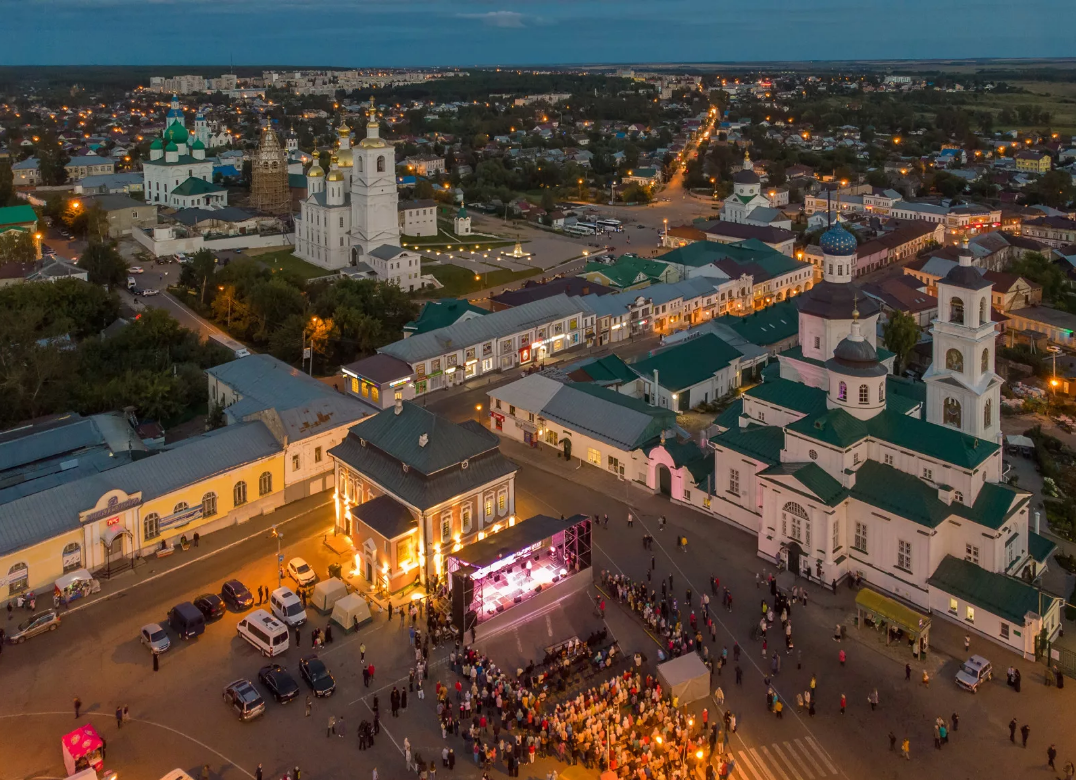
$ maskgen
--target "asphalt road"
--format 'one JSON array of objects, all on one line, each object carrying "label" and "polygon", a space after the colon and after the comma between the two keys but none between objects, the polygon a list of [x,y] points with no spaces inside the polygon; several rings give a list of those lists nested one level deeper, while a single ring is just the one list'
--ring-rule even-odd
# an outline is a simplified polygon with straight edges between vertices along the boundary
[{"label": "asphalt road", "polygon": [[[718,638],[714,651],[738,641],[743,648],[744,686],[733,685],[730,665],[720,683],[741,724],[732,746],[747,780],[823,780],[830,777],[856,778],[1041,776],[1046,744],[1056,742],[1065,761],[1072,724],[1071,690],[1044,689],[1030,664],[1022,663],[1025,688],[1019,695],[996,680],[976,696],[959,692],[951,680],[957,661],[936,649],[948,646],[962,655],[959,631],[935,619],[935,652],[926,664],[936,676],[929,689],[914,681],[904,682],[904,656],[884,648],[870,632],[844,640],[849,663],[839,666],[832,625],[850,622],[853,594],[842,588],[836,596],[811,589],[811,606],[793,611],[796,651],[803,656],[786,656],[775,686],[790,703],[817,673],[819,707],[816,717],[796,713],[792,703],[783,721],[774,720],[763,705],[765,662],[747,634],[759,615],[754,575],[763,568],[750,536],[684,510],[584,466],[577,470],[544,451],[538,465],[525,465],[518,479],[517,514],[524,517],[537,513],[609,512],[610,528],[596,531],[596,565],[642,578],[651,561],[640,540],[646,528],[655,536],[656,575],[674,574],[676,593],[691,586],[697,597],[712,572],[735,594],[734,612],[717,612]],[[121,596],[70,614],[58,631],[5,650],[0,661],[0,720],[7,747],[0,778],[62,777],[59,737],[73,726],[72,698],[81,696],[85,714],[108,739],[109,765],[123,776],[158,777],[176,766],[191,772],[208,762],[213,779],[240,780],[262,761],[267,777],[277,777],[297,763],[310,778],[361,774],[378,764],[383,778],[404,774],[397,746],[406,737],[430,750],[441,744],[430,697],[412,704],[400,720],[385,718],[383,736],[372,751],[358,756],[353,734],[359,720],[370,717],[368,697],[404,679],[413,660],[404,629],[379,617],[352,636],[342,636],[321,654],[338,681],[334,697],[315,702],[311,719],[305,718],[301,701],[283,707],[270,701],[266,715],[253,723],[239,724],[220,700],[223,687],[238,677],[254,678],[264,659],[232,633],[237,616],[230,613],[195,641],[174,643],[154,674],[148,653],[136,640],[140,625],[163,619],[168,608],[236,576],[251,587],[274,583],[276,542],[261,534],[222,553],[123,592]],[[304,556],[321,574],[336,556],[320,541],[332,525],[328,506],[288,525],[283,554]],[[543,615],[500,638],[514,640],[521,657],[580,628],[558,618],[556,607],[542,632]],[[628,651],[656,649],[632,617],[611,606],[608,620]],[[960,730],[942,752],[932,749],[930,733],[933,717],[960,712]],[[1005,724],[1013,717],[1032,726],[1032,743],[1027,752],[1008,743]],[[913,760],[908,764],[887,753],[886,733],[912,739]],[[361,641],[377,671],[374,687],[363,689],[356,651]],[[972,650],[985,653],[1002,673],[1014,658],[976,639]],[[348,738],[324,737],[328,715],[346,718]],[[294,672],[300,655],[310,651],[305,629],[302,648],[291,648],[281,661]],[[129,705],[133,721],[118,730],[112,715],[116,705]],[[460,761],[456,773],[469,778],[478,775],[455,742]],[[865,697],[877,685],[882,702],[878,712],[870,712]],[[688,535],[688,552],[677,552],[671,540],[678,531]],[[842,717],[836,707],[840,692],[848,695],[849,713]],[[626,500],[642,520],[626,528]],[[659,513],[669,516],[670,526],[660,533],[654,520]],[[594,776],[576,766],[565,772],[569,778]],[[450,679],[434,658],[433,679]],[[152,574],[144,570],[130,579],[132,585]],[[509,457],[521,451],[506,444]]]}]

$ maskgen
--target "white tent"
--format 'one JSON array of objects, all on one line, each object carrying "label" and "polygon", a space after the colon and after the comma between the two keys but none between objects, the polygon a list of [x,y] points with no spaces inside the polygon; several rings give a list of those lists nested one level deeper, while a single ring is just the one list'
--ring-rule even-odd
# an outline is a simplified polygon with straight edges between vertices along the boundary
[{"label": "white tent", "polygon": [[348,594],[348,589],[344,582],[336,577],[317,582],[313,590],[309,602],[316,609],[323,614],[327,614],[333,610],[334,605]]},{"label": "white tent", "polygon": [[333,607],[331,619],[346,631],[359,627],[372,620],[369,606],[364,598],[359,593],[352,593],[337,601]]},{"label": "white tent", "polygon": [[697,654],[692,652],[661,664],[657,668],[658,680],[671,697],[676,697],[678,705],[685,705],[709,696],[709,671]]}]

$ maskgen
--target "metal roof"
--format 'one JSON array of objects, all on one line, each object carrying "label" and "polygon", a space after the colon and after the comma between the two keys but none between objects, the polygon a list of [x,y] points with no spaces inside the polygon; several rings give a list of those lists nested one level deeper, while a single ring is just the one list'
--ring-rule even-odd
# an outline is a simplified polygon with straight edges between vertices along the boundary
[{"label": "metal roof", "polygon": [[540,374],[531,374],[521,379],[490,391],[488,395],[492,398],[522,410],[539,414],[546,405],[565,385]]},{"label": "metal roof", "polygon": [[474,318],[460,321],[446,327],[415,335],[379,348],[379,352],[391,355],[412,364],[534,328],[547,323],[574,315],[581,315],[584,311],[581,298],[571,298],[565,295],[557,295],[552,297]]},{"label": "metal roof", "polygon": [[566,384],[541,409],[542,416],[575,431],[580,432],[626,451],[631,451],[659,438],[662,431],[670,429],[675,425],[675,413],[670,410],[652,406],[644,402],[595,385],[579,383]]},{"label": "metal roof", "polygon": [[553,536],[587,520],[587,515],[577,514],[563,520],[544,515],[537,515],[517,523],[482,540],[474,542],[449,555],[464,564],[477,569],[487,566],[509,555]]},{"label": "metal roof", "polygon": [[91,509],[104,494],[117,488],[131,494],[141,490],[143,503],[187,486],[197,484],[210,477],[265,458],[281,451],[281,446],[263,422],[254,422],[225,427],[205,435],[185,440],[156,454],[0,505],[0,555],[35,544],[79,527],[79,513]]}]

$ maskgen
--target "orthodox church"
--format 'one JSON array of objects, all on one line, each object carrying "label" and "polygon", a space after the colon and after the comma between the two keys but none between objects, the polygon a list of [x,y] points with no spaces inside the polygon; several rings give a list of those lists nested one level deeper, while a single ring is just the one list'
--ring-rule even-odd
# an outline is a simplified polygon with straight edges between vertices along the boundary
[{"label": "orthodox church", "polygon": [[307,196],[300,204],[300,212],[296,220],[296,255],[309,262],[331,270],[353,268],[355,274],[393,282],[406,291],[421,287],[421,256],[400,247],[400,240],[394,146],[380,135],[380,128],[372,98],[367,113],[367,136],[353,148],[351,141],[351,129],[344,123],[337,129],[338,141],[327,172],[315,160],[307,172]]},{"label": "orthodox church", "polygon": [[857,573],[871,586],[921,610],[945,617],[1031,658],[1040,631],[1052,638],[1059,629],[1059,600],[1029,584],[1041,572],[1054,545],[1029,527],[1030,493],[1003,481],[999,407],[1000,379],[994,372],[994,327],[990,320],[990,283],[971,267],[969,254],[938,283],[939,316],[933,325],[934,365],[920,384],[892,376],[893,355],[875,343],[879,307],[852,284],[856,239],[838,223],[821,237],[824,280],[798,298],[799,346],[777,355],[780,371],[748,391],[715,421],[721,431],[709,441],[714,451],[713,481],[706,506],[712,513],[757,535],[758,554],[827,586]]},{"label": "orthodox church", "polygon": [[749,152],[745,152],[743,168],[733,176],[734,193],[727,198],[720,214],[720,220],[728,222],[769,226],[776,221],[787,221],[780,217],[778,212],[772,208],[769,200],[761,194],[761,179],[754,169]]},{"label": "orthodox church", "polygon": [[214,160],[206,157],[206,145],[198,134],[208,137],[208,127],[200,112],[196,118],[196,132],[193,137],[186,129],[183,113],[177,97],[173,96],[171,107],[166,116],[165,127],[161,137],[154,140],[150,146],[149,159],[143,161],[145,202],[174,208],[199,207],[223,207],[227,205],[227,189],[212,183]]}]

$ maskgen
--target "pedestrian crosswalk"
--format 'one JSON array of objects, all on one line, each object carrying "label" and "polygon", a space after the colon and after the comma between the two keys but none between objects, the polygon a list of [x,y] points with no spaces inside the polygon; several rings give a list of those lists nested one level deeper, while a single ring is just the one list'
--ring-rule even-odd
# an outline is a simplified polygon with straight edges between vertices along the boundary
[{"label": "pedestrian crosswalk", "polygon": [[735,768],[731,776],[735,780],[819,780],[836,775],[838,771],[823,748],[811,736],[782,742],[776,742],[769,745],[732,751],[735,761]]}]

